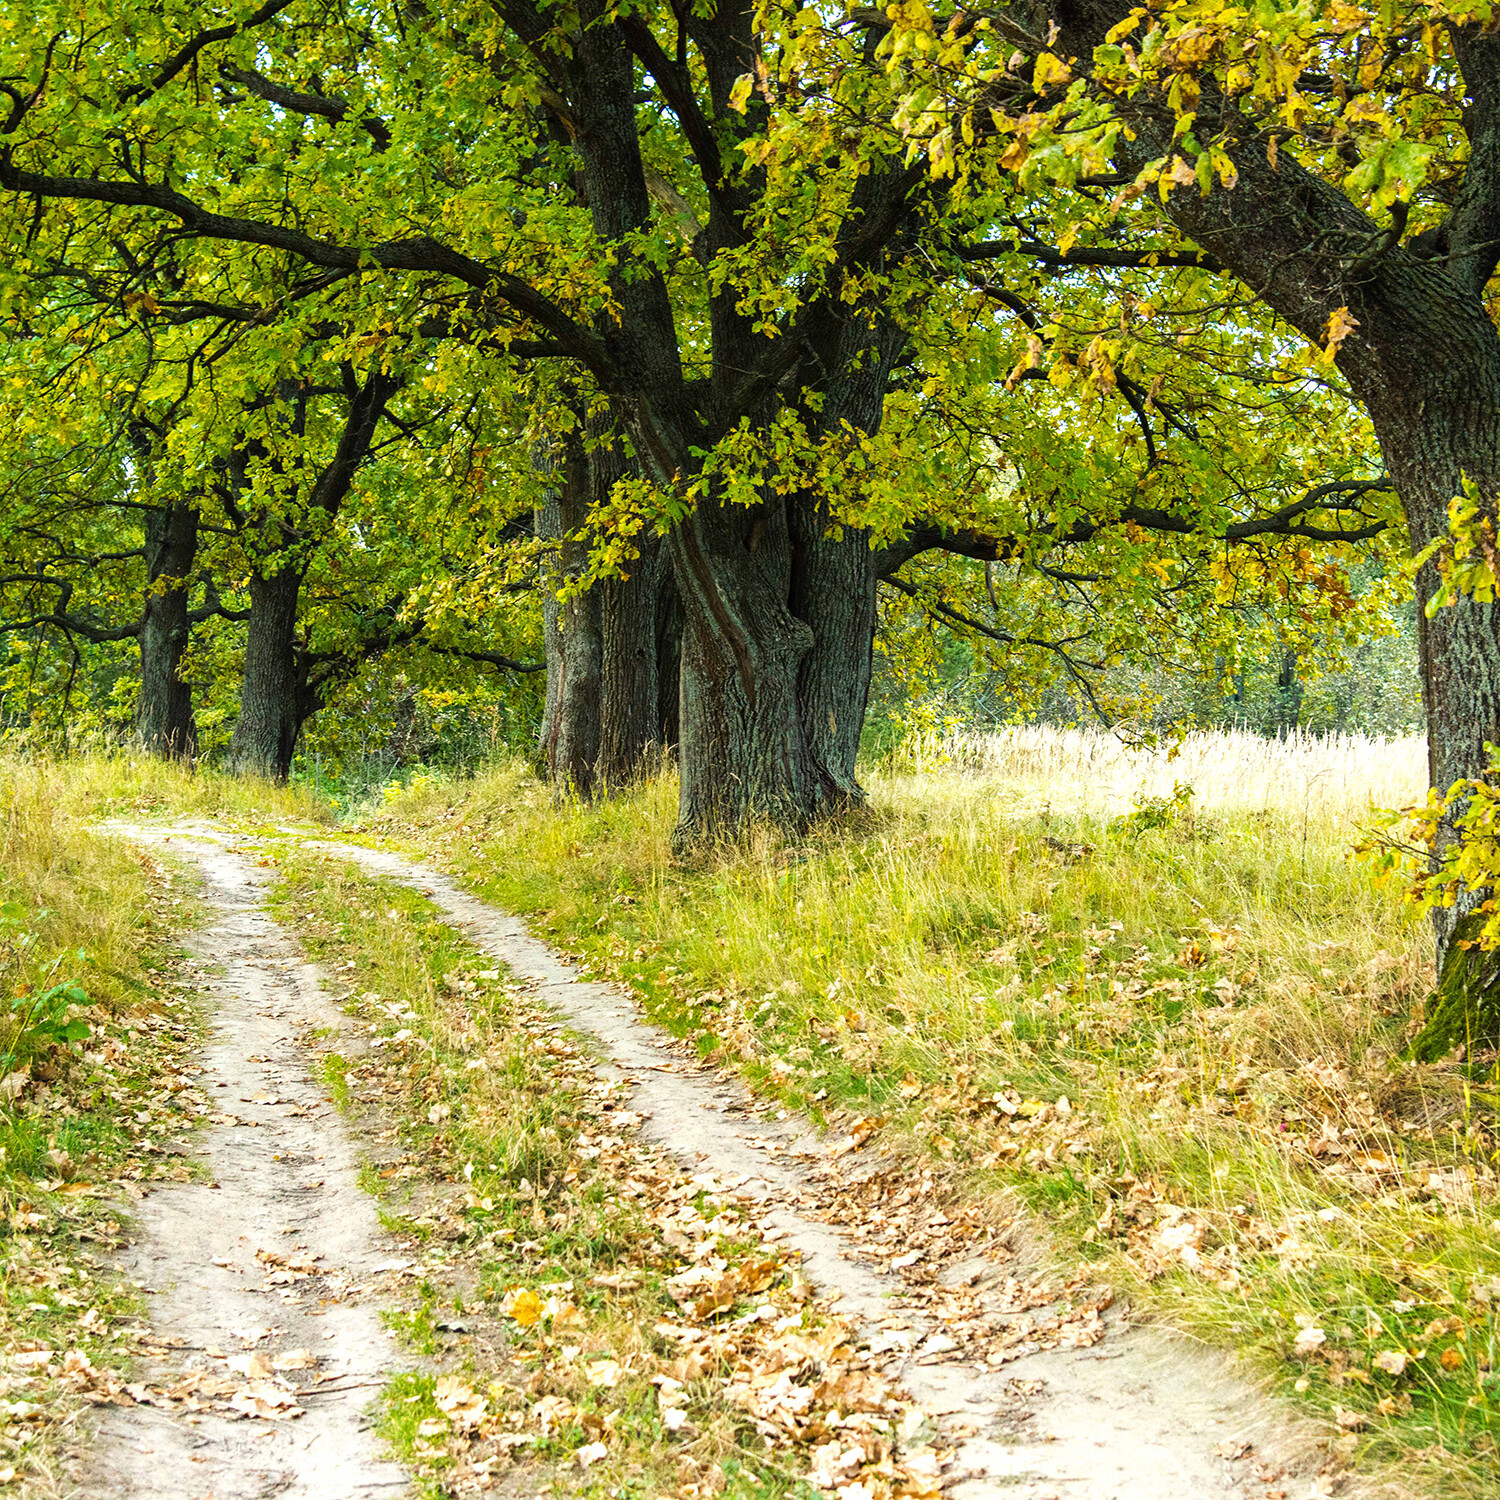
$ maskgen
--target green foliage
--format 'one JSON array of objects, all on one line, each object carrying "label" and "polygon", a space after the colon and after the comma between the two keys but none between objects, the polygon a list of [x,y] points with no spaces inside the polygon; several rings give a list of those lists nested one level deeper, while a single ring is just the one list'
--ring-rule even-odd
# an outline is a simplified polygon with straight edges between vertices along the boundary
[{"label": "green foliage", "polygon": [[1112,819],[1110,826],[1111,832],[1133,842],[1146,833],[1171,828],[1183,820],[1192,821],[1194,788],[1176,781],[1170,797],[1138,795],[1133,799],[1134,809],[1131,813]]},{"label": "green foliage", "polygon": [[1435,560],[1441,582],[1426,604],[1428,616],[1465,598],[1485,603],[1495,602],[1497,558],[1494,506],[1483,498],[1473,480],[1464,475],[1461,492],[1448,504],[1449,535],[1437,537],[1413,559],[1413,569]]},{"label": "green foliage", "polygon": [[1482,777],[1459,779],[1444,792],[1430,790],[1426,802],[1387,814],[1384,827],[1397,829],[1396,834],[1379,837],[1363,846],[1383,878],[1399,873],[1406,878],[1406,899],[1421,913],[1456,907],[1478,919],[1457,942],[1462,947],[1500,948],[1500,802],[1500,748],[1486,744],[1491,764]]}]

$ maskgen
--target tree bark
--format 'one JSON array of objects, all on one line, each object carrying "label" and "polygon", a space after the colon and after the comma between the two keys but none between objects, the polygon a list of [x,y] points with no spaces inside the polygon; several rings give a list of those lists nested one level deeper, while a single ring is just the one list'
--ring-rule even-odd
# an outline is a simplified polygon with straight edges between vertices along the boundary
[{"label": "tree bark", "polygon": [[813,630],[788,608],[792,554],[785,503],[775,499],[752,509],[706,500],[670,533],[670,548],[684,612],[680,702],[681,739],[679,817],[674,839],[679,848],[737,835],[749,823],[763,819],[792,832],[806,827],[825,805],[823,780],[804,733],[798,702],[797,673],[813,641]]},{"label": "tree bark", "polygon": [[589,520],[590,459],[581,441],[570,440],[563,446],[564,470],[557,500],[559,531],[559,574],[565,597],[559,603],[558,631],[561,642],[560,672],[550,743],[549,777],[559,790],[586,798],[593,795],[600,742],[602,657],[603,648],[600,599],[597,587],[578,592],[575,585],[587,567],[589,546],[582,537]]},{"label": "tree bark", "polygon": [[1425,1023],[1408,1050],[1417,1061],[1440,1062],[1462,1047],[1467,1055],[1500,1047],[1500,954],[1464,944],[1473,941],[1484,918],[1471,911],[1458,919],[1450,928],[1450,937],[1439,971],[1436,990],[1428,1006]]},{"label": "tree bark", "polygon": [[797,543],[790,599],[791,612],[809,625],[813,640],[798,673],[798,705],[809,749],[822,778],[822,810],[832,812],[864,802],[864,793],[857,780],[856,763],[870,688],[876,620],[876,560],[867,530],[846,526],[836,532],[824,506],[811,504],[792,508],[790,523]]},{"label": "tree bark", "polygon": [[[660,546],[654,535],[642,533],[634,540],[640,556],[626,564],[628,576],[601,580],[593,591],[598,597],[601,645],[600,728],[595,775],[600,792],[623,787],[639,777],[660,744],[656,595],[661,571]],[[595,443],[589,455],[590,503],[599,508],[609,501],[613,488],[630,470],[622,439],[604,443],[606,433],[601,422],[592,433]]]},{"label": "tree bark", "polygon": [[[1493,508],[1500,491],[1500,339],[1478,299],[1454,298],[1449,284],[1432,284],[1425,274],[1418,281],[1441,296],[1405,301],[1386,336],[1362,350],[1357,372],[1386,462],[1400,493],[1416,551],[1448,533],[1447,505],[1469,479]],[[1465,597],[1426,614],[1440,581],[1436,566],[1430,562],[1417,572],[1419,646],[1430,785],[1445,795],[1457,781],[1479,779],[1490,763],[1486,743],[1500,743],[1500,607]],[[1434,1061],[1459,1047],[1486,1048],[1500,1044],[1500,952],[1461,947],[1475,910],[1492,892],[1462,891],[1452,907],[1436,908],[1432,914],[1439,982],[1426,1024],[1412,1045],[1413,1056]],[[1411,337],[1425,332],[1423,358],[1413,358]],[[1455,835],[1445,828],[1434,853],[1439,856]]]},{"label": "tree bark", "polygon": [[198,545],[198,517],[195,508],[181,503],[164,507],[149,506],[145,512],[146,594],[138,639],[141,658],[141,676],[135,723],[136,738],[146,753],[166,759],[190,759],[198,752],[191,686],[181,678],[180,666],[189,641],[189,588]]},{"label": "tree bark", "polygon": [[660,702],[656,598],[658,579],[658,549],[653,541],[642,548],[628,579],[603,579],[595,588],[599,601],[601,628],[600,735],[596,774],[600,792],[624,787],[640,777],[661,745]]},{"label": "tree bark", "polygon": [[253,573],[250,582],[250,605],[239,715],[229,749],[229,763],[236,772],[284,782],[288,779],[302,721],[300,710],[301,686],[296,653],[296,626],[303,571],[294,564],[274,573]]},{"label": "tree bark", "polygon": [[[555,758],[558,729],[558,710],[566,664],[565,645],[561,628],[562,613],[556,590],[557,580],[543,582],[541,602],[546,680],[544,706],[538,741],[539,773],[549,779]],[[534,526],[537,539],[552,543],[560,552],[562,531],[561,512],[557,492],[555,488],[544,491],[541,504],[534,510]],[[548,573],[548,565],[544,563],[544,581]]]},{"label": "tree bark", "polygon": [[681,602],[666,550],[659,546],[657,551],[656,586],[653,604],[657,689],[656,720],[658,741],[664,753],[677,750],[680,739],[681,659],[684,624]]},{"label": "tree bark", "polygon": [[[799,707],[811,753],[822,774],[825,803],[829,811],[864,802],[855,772],[870,686],[877,612],[877,559],[867,530],[839,524],[821,496],[794,496],[789,512],[794,551],[790,596],[791,611],[811,627],[814,641],[799,670]],[[907,344],[906,334],[891,317],[878,309],[869,317],[862,308],[841,320],[832,357],[822,363],[831,373],[815,431],[825,440],[854,442],[879,431],[893,368]]]},{"label": "tree bark", "polygon": [[[629,466],[622,442],[607,443],[607,423],[591,419],[588,444],[567,443],[560,488],[550,491],[537,513],[537,535],[556,539],[558,563],[553,583],[543,591],[543,621],[548,670],[547,697],[541,739],[544,774],[560,788],[582,796],[604,795],[636,780],[665,742],[664,731],[675,728],[675,701],[669,718],[663,709],[662,653],[668,654],[666,670],[675,696],[678,626],[673,634],[671,576],[654,535],[637,537],[639,557],[626,563],[627,577],[601,579],[580,593],[575,584],[588,565],[587,533],[596,508],[602,506]],[[558,601],[559,585],[569,596]]]}]

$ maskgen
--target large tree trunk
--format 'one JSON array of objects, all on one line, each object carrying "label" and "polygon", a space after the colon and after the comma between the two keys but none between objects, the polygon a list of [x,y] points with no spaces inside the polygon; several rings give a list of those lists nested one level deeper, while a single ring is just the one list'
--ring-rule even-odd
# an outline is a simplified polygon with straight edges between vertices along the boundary
[{"label": "large tree trunk", "polygon": [[[675,698],[677,625],[675,635],[671,623],[672,584],[658,541],[650,534],[638,538],[639,557],[625,562],[625,577],[603,579],[581,593],[575,587],[588,562],[587,532],[593,507],[603,505],[628,466],[622,443],[607,445],[605,424],[591,420],[588,445],[568,444],[561,487],[550,492],[537,513],[537,535],[556,540],[558,563],[542,601],[548,680],[541,741],[545,774],[560,788],[587,797],[624,787],[640,776],[664,743],[664,730],[675,730],[676,704],[672,705],[670,725],[664,724],[661,658],[664,653]],[[561,602],[556,597],[559,584],[569,596]]]},{"label": "large tree trunk", "polygon": [[834,535],[823,506],[794,507],[791,522],[797,545],[790,600],[792,612],[811,627],[814,641],[800,667],[798,687],[799,709],[811,753],[822,773],[829,811],[863,802],[864,794],[856,779],[856,762],[869,695],[876,616],[876,557],[866,530],[849,527]]},{"label": "large tree trunk", "polygon": [[[627,577],[602,579],[593,590],[598,599],[601,653],[600,694],[600,726],[595,774],[600,792],[625,786],[639,776],[658,750],[660,733],[656,606],[661,547],[654,535],[643,533],[634,541],[640,555],[625,564]],[[599,508],[608,502],[615,484],[625,477],[630,467],[622,439],[603,444],[603,423],[596,423],[590,462],[590,499]]]},{"label": "large tree trunk", "polygon": [[637,779],[650,763],[660,746],[657,620],[658,549],[653,542],[644,544],[628,578],[602,580],[596,587],[601,612],[601,722],[596,773],[600,791],[618,789]]},{"label": "large tree trunk", "polygon": [[812,629],[789,610],[791,547],[784,502],[775,499],[751,510],[706,500],[670,533],[671,552],[684,614],[680,686],[681,737],[679,819],[674,839],[680,847],[737,835],[751,822],[762,819],[792,831],[806,827],[828,802],[823,776],[809,749],[798,706],[797,673],[813,641]]},{"label": "large tree trunk", "polygon": [[236,772],[262,776],[281,783],[288,779],[301,726],[301,685],[296,648],[296,626],[303,571],[294,565],[272,574],[254,573],[251,578],[249,614],[239,716],[229,749],[229,763]]},{"label": "large tree trunk", "polygon": [[657,547],[656,584],[653,602],[657,692],[656,715],[657,739],[664,752],[676,750],[680,739],[680,684],[682,645],[684,625],[683,613],[674,575],[665,548]]},{"label": "large tree trunk", "polygon": [[579,592],[576,586],[588,563],[588,543],[580,537],[588,522],[590,490],[590,459],[581,442],[571,441],[565,446],[562,482],[555,496],[558,549],[557,580],[566,596],[558,602],[551,587],[556,614],[549,630],[557,644],[549,646],[549,667],[556,660],[556,683],[549,682],[550,721],[545,749],[548,777],[560,791],[586,797],[593,795],[600,742],[602,655],[601,607],[598,587]]},{"label": "large tree trunk", "polygon": [[[1345,365],[1370,411],[1389,471],[1398,486],[1416,551],[1448,533],[1447,506],[1469,480],[1492,507],[1500,490],[1500,340],[1479,299],[1461,296],[1437,267],[1418,266],[1399,300],[1367,311],[1374,336]],[[1468,598],[1425,612],[1440,582],[1437,566],[1430,562],[1417,573],[1419,643],[1431,787],[1446,794],[1456,781],[1480,778],[1491,760],[1485,743],[1500,743],[1500,606]],[[1416,1055],[1433,1060],[1457,1048],[1500,1047],[1500,954],[1461,947],[1474,923],[1469,916],[1489,892],[1464,892],[1454,906],[1433,913],[1440,983],[1426,1025],[1412,1047]]]},{"label": "large tree trunk", "polygon": [[[814,640],[799,672],[799,704],[809,747],[822,772],[831,810],[865,800],[856,778],[856,761],[868,702],[877,611],[877,561],[867,530],[839,525],[820,496],[796,496],[789,511],[794,550],[790,597],[792,612],[811,626]],[[817,433],[826,441],[851,442],[879,431],[893,368],[907,345],[906,333],[880,309],[868,318],[862,308],[840,321],[835,350],[825,364],[832,373],[817,420]]]},{"label": "large tree trunk", "polygon": [[189,639],[189,591],[198,542],[198,516],[194,507],[179,504],[165,507],[149,506],[145,512],[145,542],[147,582],[142,623],[138,639],[141,657],[141,676],[135,723],[136,738],[147,753],[164,758],[192,758],[198,749],[191,686],[181,678],[180,667]]}]

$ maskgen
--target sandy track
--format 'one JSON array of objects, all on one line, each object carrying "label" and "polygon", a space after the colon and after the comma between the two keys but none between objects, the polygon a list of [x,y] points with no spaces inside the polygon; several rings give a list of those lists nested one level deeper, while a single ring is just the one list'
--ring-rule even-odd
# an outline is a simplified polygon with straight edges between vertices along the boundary
[{"label": "sandy track", "polygon": [[[952,1433],[958,1450],[949,1495],[965,1500],[1205,1500],[1214,1496],[1305,1495],[1316,1468],[1307,1440],[1249,1386],[1227,1373],[1221,1360],[1182,1339],[1112,1319],[1108,1338],[1098,1347],[1037,1353],[994,1370],[968,1363],[920,1363],[898,1351],[892,1369],[941,1430]],[[433,868],[359,846],[320,841],[309,845],[425,893],[469,940],[537,988],[538,996],[599,1042],[612,1067],[634,1083],[633,1109],[646,1116],[645,1133],[698,1168],[749,1181],[742,1189],[760,1193],[815,1283],[841,1292],[840,1312],[875,1322],[889,1311],[900,1282],[873,1267],[853,1262],[851,1244],[803,1209],[818,1193],[798,1155],[823,1154],[802,1122],[750,1118],[740,1089],[697,1070],[683,1069],[667,1035],[642,1019],[632,998],[615,986],[582,980],[568,963],[528,933],[523,923],[473,897]],[[916,1327],[911,1344],[931,1329]]]},{"label": "sandy track", "polygon": [[[397,1354],[375,1308],[358,1292],[392,1257],[371,1200],[357,1185],[358,1160],[353,1140],[307,1069],[312,1053],[301,1036],[309,1026],[339,1027],[344,1019],[291,939],[263,909],[268,873],[206,831],[113,825],[107,829],[191,862],[202,874],[211,920],[189,943],[210,988],[204,1086],[221,1111],[246,1123],[216,1125],[202,1138],[201,1159],[212,1181],[159,1186],[135,1211],[138,1229],[125,1270],[151,1290],[149,1313],[155,1334],[178,1346],[167,1364],[144,1372],[151,1385],[170,1388],[185,1370],[224,1371],[227,1357],[307,1349],[320,1360],[319,1368],[294,1373],[305,1415],[276,1421],[173,1412],[142,1405],[107,1409],[88,1451],[74,1457],[75,1493],[93,1500],[371,1500],[403,1494],[408,1477],[384,1459],[364,1415]],[[256,1258],[256,1250],[317,1265],[317,1272],[267,1285],[275,1266]]]}]

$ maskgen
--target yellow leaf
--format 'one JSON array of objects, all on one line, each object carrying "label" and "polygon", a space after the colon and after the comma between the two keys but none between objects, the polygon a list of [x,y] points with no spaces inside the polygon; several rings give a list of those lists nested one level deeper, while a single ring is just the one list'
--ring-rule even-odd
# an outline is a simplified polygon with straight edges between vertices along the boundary
[{"label": "yellow leaf", "polygon": [[1066,83],[1072,76],[1068,64],[1050,52],[1044,52],[1038,57],[1034,72],[1033,87],[1039,93],[1044,91],[1051,83]]},{"label": "yellow leaf", "polygon": [[523,1327],[533,1327],[542,1317],[543,1305],[537,1294],[531,1289],[517,1287],[508,1292],[501,1303],[501,1311]]},{"label": "yellow leaf", "polygon": [[1329,365],[1333,364],[1342,343],[1352,331],[1360,326],[1358,320],[1352,317],[1346,305],[1335,310],[1329,317],[1325,326],[1324,350],[1320,358],[1320,362]]}]

